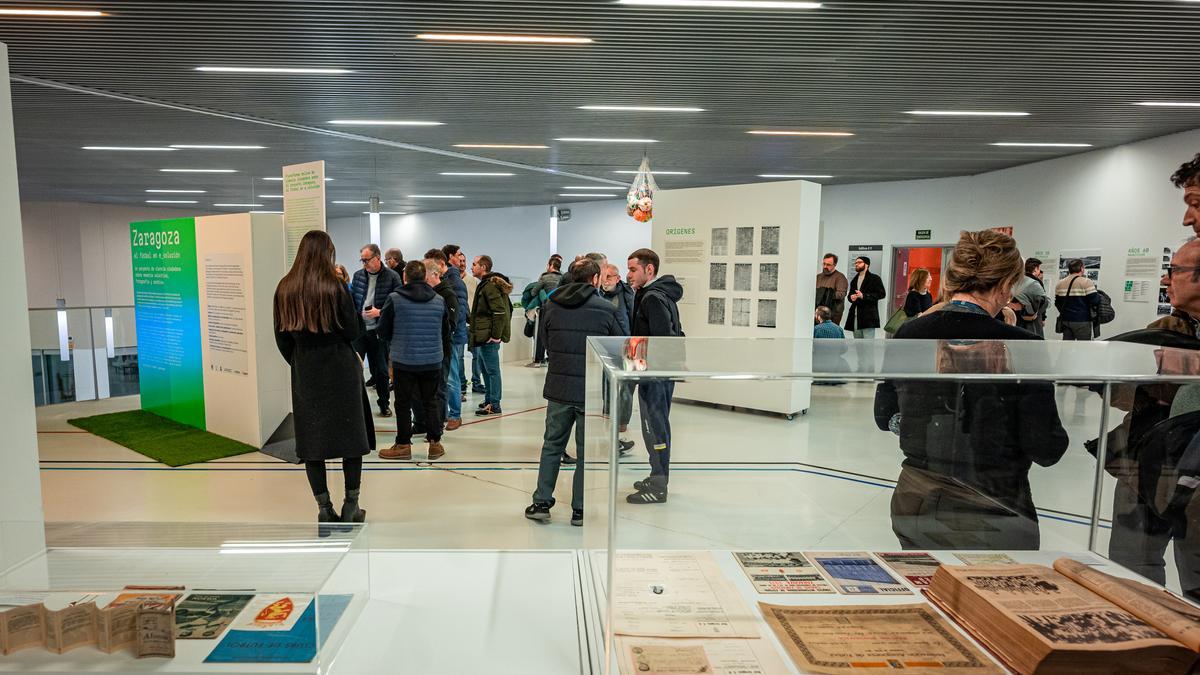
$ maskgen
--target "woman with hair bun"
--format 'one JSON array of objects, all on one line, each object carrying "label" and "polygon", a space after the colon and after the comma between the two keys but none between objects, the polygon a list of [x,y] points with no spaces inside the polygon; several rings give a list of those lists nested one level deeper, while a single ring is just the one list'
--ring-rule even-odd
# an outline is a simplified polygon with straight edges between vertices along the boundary
[{"label": "woman with hair bun", "polygon": [[[893,529],[904,548],[967,549],[1039,549],[1040,534],[1027,474],[1034,463],[1051,467],[1064,455],[1069,441],[1060,421],[1052,383],[941,379],[934,381],[898,381],[881,383],[876,398],[876,420],[881,429],[896,430],[905,460],[891,503]],[[1008,348],[998,340],[1041,340],[1037,335],[993,319],[1010,300],[1013,287],[1024,276],[1023,260],[1014,240],[1001,232],[962,232],[943,280],[946,302],[942,307],[905,323],[896,333],[896,340],[938,339],[937,372],[979,375],[1005,372],[1009,362]]]}]

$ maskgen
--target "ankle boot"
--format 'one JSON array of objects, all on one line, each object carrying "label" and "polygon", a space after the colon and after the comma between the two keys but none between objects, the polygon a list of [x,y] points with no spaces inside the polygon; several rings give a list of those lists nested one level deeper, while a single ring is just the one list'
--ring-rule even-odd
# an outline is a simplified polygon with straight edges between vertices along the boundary
[{"label": "ankle boot", "polygon": [[340,521],[340,515],[334,510],[328,493],[323,493],[315,497],[319,508],[318,517],[318,536],[323,537],[328,537],[332,532],[332,528],[324,523],[335,523]]},{"label": "ankle boot", "polygon": [[366,510],[360,508],[358,503],[360,491],[358,488],[353,490],[347,490],[341,513],[340,522],[345,523],[361,523],[365,521]]}]

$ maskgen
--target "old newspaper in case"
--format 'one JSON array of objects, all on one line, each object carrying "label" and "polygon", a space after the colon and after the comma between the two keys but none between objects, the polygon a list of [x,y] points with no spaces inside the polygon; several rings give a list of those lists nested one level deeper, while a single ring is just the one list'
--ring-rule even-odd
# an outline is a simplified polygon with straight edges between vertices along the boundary
[{"label": "old newspaper in case", "polygon": [[817,565],[840,593],[852,595],[867,594],[886,594],[890,595],[913,594],[908,587],[891,576],[868,552],[806,552],[805,555]]},{"label": "old newspaper in case", "polygon": [[736,589],[723,575],[709,552],[668,551],[664,552],[622,552],[615,554],[613,578],[609,582],[614,604],[614,632],[618,634],[657,637],[728,637],[759,638],[756,618],[742,600]]},{"label": "old newspaper in case", "polygon": [[62,609],[46,611],[46,647],[49,651],[60,654],[75,648],[96,643],[96,606],[93,601],[70,606]]},{"label": "old newspaper in case", "polygon": [[616,636],[620,675],[636,675],[698,673],[714,675],[773,675],[786,672],[786,668],[771,641],[759,639],[724,639],[658,638]]},{"label": "old newspaper in case", "polygon": [[138,605],[135,653],[136,658],[155,657],[173,658],[175,654],[175,618],[173,601],[160,602],[144,601]]},{"label": "old newspaper in case", "polygon": [[735,558],[746,574],[757,592],[764,594],[789,593],[835,593],[833,587],[825,580],[811,563],[800,552],[734,552]]},{"label": "old newspaper in case", "polygon": [[926,604],[819,606],[782,606],[759,603],[767,622],[801,672],[839,675],[846,673],[874,673],[899,670],[912,675],[1002,675],[1003,671],[998,667],[930,607]]},{"label": "old newspaper in case", "polygon": [[39,602],[34,604],[10,609],[0,614],[0,653],[7,655],[24,648],[35,646],[45,646],[45,610],[43,605]]},{"label": "old newspaper in case", "polygon": [[218,637],[234,620],[254,596],[245,594],[221,594],[193,593],[176,606],[176,639],[210,639]]},{"label": "old newspaper in case", "polygon": [[875,554],[878,558],[916,587],[928,586],[937,568],[942,563],[927,552],[884,552]]}]

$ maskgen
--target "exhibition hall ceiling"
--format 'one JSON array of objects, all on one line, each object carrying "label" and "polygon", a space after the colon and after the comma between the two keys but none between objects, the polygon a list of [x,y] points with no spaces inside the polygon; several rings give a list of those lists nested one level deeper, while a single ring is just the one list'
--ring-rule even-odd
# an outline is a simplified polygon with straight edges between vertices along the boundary
[{"label": "exhibition hall ceiling", "polygon": [[[638,5],[625,0],[479,0],[410,2],[307,0],[99,0],[84,2],[0,2],[0,8],[98,10],[102,17],[0,16],[0,40],[9,45],[22,198],[122,203],[195,200],[197,209],[279,208],[280,165],[326,159],[330,201],[361,202],[378,193],[385,212],[414,212],[581,201],[589,193],[617,195],[646,152],[663,188],[756,182],[777,175],[805,175],[827,185],[968,175],[1200,127],[1200,106],[1143,106],[1146,102],[1199,104],[1200,63],[1192,56],[1200,25],[1200,3],[1180,0],[827,0],[820,8],[728,9]],[[247,145],[264,149],[83,150],[85,146],[169,147],[173,145]],[[1003,117],[916,114],[912,111],[1028,113]],[[211,68],[316,69],[333,72],[221,72]],[[364,204],[331,204],[331,217],[359,214]],[[401,147],[323,133],[322,129],[418,147]],[[488,41],[428,39],[428,35],[488,35]],[[604,110],[584,106],[649,106],[673,110]],[[177,173],[161,169],[225,169],[229,173]],[[555,42],[499,42],[533,37],[571,38]],[[363,120],[438,124],[364,125]],[[148,98],[176,107],[147,106]],[[191,107],[229,116],[198,114]]]}]

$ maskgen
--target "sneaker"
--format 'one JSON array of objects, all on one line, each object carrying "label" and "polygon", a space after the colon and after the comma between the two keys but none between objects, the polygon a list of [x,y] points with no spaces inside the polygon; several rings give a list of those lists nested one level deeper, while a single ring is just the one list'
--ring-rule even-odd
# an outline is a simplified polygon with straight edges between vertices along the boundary
[{"label": "sneaker", "polygon": [[629,454],[632,449],[635,445],[634,441],[621,439],[623,440],[619,440],[619,456],[625,456]]},{"label": "sneaker", "polygon": [[388,406],[381,406],[379,410],[379,416],[386,418],[392,416],[392,412]]},{"label": "sneaker", "polygon": [[639,489],[638,491],[627,496],[626,501],[631,504],[646,504],[665,503],[667,500],[667,490]]},{"label": "sneaker", "polygon": [[531,368],[536,368],[541,367],[540,363],[535,361],[531,361],[531,362],[525,365],[524,367]]},{"label": "sneaker", "polygon": [[572,509],[571,526],[582,526],[584,518],[583,509]]},{"label": "sneaker", "polygon": [[538,503],[534,502],[525,511],[525,518],[544,523],[549,522],[551,518],[550,511],[552,505],[548,503]]},{"label": "sneaker", "polygon": [[447,432],[452,431],[459,429],[462,425],[462,419],[447,419],[446,430]]},{"label": "sneaker", "polygon": [[561,461],[563,465],[573,465],[577,464],[577,459],[574,457],[564,452],[563,456]]},{"label": "sneaker", "polygon": [[398,444],[394,444],[389,448],[383,449],[379,451],[379,459],[407,461],[411,460],[411,444],[404,445]]},{"label": "sneaker", "polygon": [[498,406],[488,405],[478,410],[474,413],[478,416],[485,416],[498,415],[502,414],[502,409]]},{"label": "sneaker", "polygon": [[365,387],[370,388],[375,386],[375,379],[372,375],[372,377],[368,379],[365,383]]},{"label": "sneaker", "polygon": [[473,393],[482,394],[486,393],[486,389],[481,386],[472,386],[471,390]]},{"label": "sneaker", "polygon": [[635,481],[633,484],[634,489],[639,491],[655,489],[650,476],[640,481]]},{"label": "sneaker", "polygon": [[481,409],[487,406],[489,404],[486,402],[481,402],[477,405],[477,409]]},{"label": "sneaker", "polygon": [[433,460],[440,459],[445,453],[444,446],[438,441],[431,441],[428,450],[428,459]]}]

